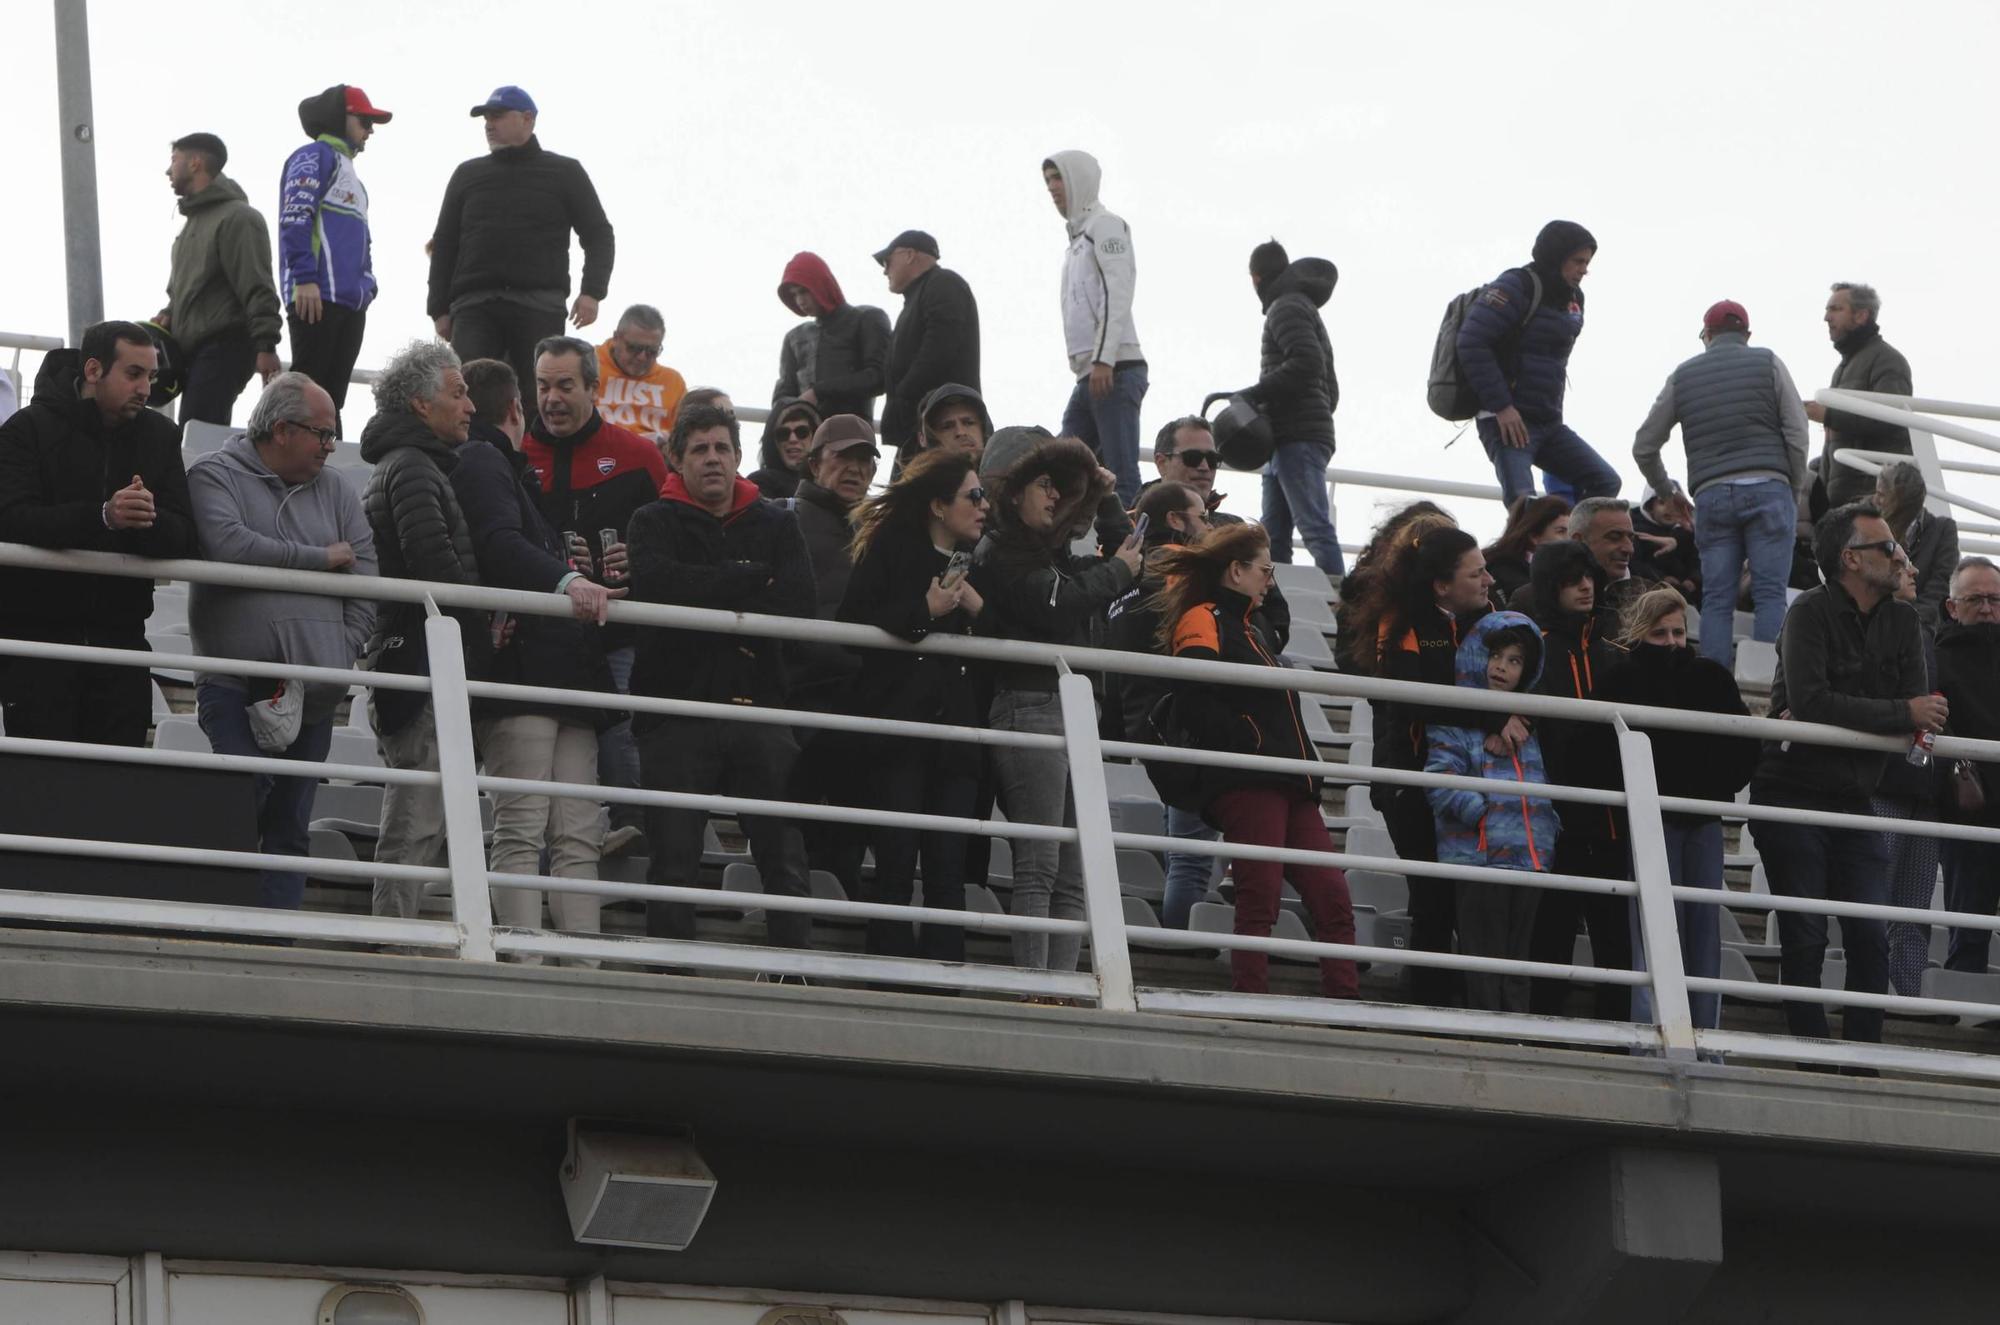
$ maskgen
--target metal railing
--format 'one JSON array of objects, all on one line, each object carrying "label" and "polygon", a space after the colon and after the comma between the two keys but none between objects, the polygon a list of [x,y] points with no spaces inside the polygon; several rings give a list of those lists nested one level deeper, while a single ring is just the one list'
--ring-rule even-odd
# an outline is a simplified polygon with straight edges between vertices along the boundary
[{"label": "metal railing", "polygon": [[[879,722],[848,716],[479,682],[464,676],[457,625],[439,606],[565,617],[570,605],[557,595],[0,545],[0,563],[425,604],[433,675],[424,678],[23,641],[0,641],[0,654],[314,680],[430,693],[441,748],[438,773],[249,757],[83,745],[0,736],[0,752],[438,786],[443,800],[447,862],[443,869],[312,859],[309,872],[333,878],[407,878],[449,892],[449,922],[0,891],[0,917],[232,935],[259,935],[443,950],[480,962],[507,955],[610,961],[698,971],[795,975],[1085,1000],[1105,1009],[1170,1011],[1610,1046],[1688,1057],[1703,1049],[1782,1060],[1883,1065],[2000,1079],[2000,1058],[1842,1044],[1693,1026],[1688,991],[1943,1015],[1994,1016],[1994,1005],[1692,977],[1682,970],[1674,903],[1689,902],[2000,930],[1997,917],[1671,886],[1660,821],[1664,811],[2000,842],[2000,830],[1660,796],[1644,727],[1898,751],[1905,741],[1812,724],[1453,688],[1453,707],[1611,723],[1616,728],[1623,790],[1516,784],[1407,771],[1099,741],[1087,669],[1384,701],[1435,702],[1435,687],[1372,678],[953,636],[910,645],[863,626],[622,601],[611,612],[617,622],[1048,665],[1059,670],[1063,736]],[[660,884],[493,873],[487,865],[478,804],[482,792],[517,792],[638,805],[1079,844],[1087,889],[1083,918],[1044,918]],[[1075,827],[966,819],[818,804],[523,780],[479,773],[474,757],[471,701],[532,697],[565,705],[835,730],[866,729],[932,739],[1065,750],[1077,809]],[[1107,754],[1316,775],[1329,781],[1457,788],[1624,808],[1632,825],[1632,879],[1612,880],[1121,832],[1112,826],[1102,764]],[[1484,881],[1633,897],[1645,971],[1127,925],[1114,856],[1119,848],[1380,870],[1418,878]],[[985,933],[1076,933],[1088,940],[1089,972],[1059,972],[909,958],[494,926],[488,889],[518,888],[846,919],[950,924]],[[1257,952],[1629,986],[1651,991],[1652,1021],[1638,1023],[1136,986],[1128,943],[1136,935],[1149,947]],[[252,869],[308,868],[297,858],[24,835],[0,835],[0,850]],[[2000,743],[1940,738],[1937,755],[2000,762]]]}]

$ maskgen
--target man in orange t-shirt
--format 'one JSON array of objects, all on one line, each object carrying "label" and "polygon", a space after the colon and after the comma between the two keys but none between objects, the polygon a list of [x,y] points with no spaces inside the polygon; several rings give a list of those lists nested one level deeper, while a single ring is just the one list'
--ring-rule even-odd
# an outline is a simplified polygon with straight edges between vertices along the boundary
[{"label": "man in orange t-shirt", "polygon": [[656,308],[638,303],[623,312],[612,338],[597,347],[599,378],[596,405],[603,420],[660,442],[671,430],[679,404],[688,389],[681,373],[658,362],[664,340],[664,319]]}]

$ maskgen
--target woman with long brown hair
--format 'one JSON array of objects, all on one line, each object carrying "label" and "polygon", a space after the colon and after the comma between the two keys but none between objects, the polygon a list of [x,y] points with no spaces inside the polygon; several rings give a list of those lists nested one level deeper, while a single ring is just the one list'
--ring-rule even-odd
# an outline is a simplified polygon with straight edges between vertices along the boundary
[{"label": "woman with long brown hair", "polygon": [[1511,606],[1513,595],[1530,582],[1530,562],[1536,548],[1545,543],[1567,539],[1570,502],[1560,495],[1520,496],[1510,505],[1507,525],[1498,539],[1483,550],[1487,569],[1495,580],[1490,596],[1496,610],[1504,610]]},{"label": "woman with long brown hair", "polygon": [[[985,606],[978,585],[986,578],[966,565],[984,528],[988,501],[971,457],[958,451],[932,450],[915,458],[888,489],[857,508],[851,552],[854,567],[836,619],[873,625],[912,643],[935,633],[972,634]],[[987,689],[982,671],[964,658],[866,648],[852,691],[852,711],[867,717],[984,727]],[[873,736],[860,752],[859,766],[874,808],[971,818],[979,801],[982,748],[958,741]],[[877,826],[869,830],[877,861],[873,881],[864,883],[863,900],[907,905],[921,855],[924,906],[955,910],[964,907],[967,841],[959,834]],[[905,922],[870,921],[866,932],[869,952],[963,961],[965,931],[954,925],[922,925],[917,936]]]},{"label": "woman with long brown hair", "polygon": [[1335,611],[1338,628],[1333,646],[1339,670],[1372,675],[1376,664],[1376,627],[1388,604],[1386,568],[1410,543],[1429,529],[1455,527],[1455,518],[1431,500],[1420,500],[1391,513],[1378,525],[1342,583]]},{"label": "woman with long brown hair", "polygon": [[[1166,585],[1157,596],[1162,645],[1177,657],[1268,667],[1281,666],[1252,618],[1274,582],[1269,540],[1261,525],[1224,525],[1195,542],[1161,550],[1151,560]],[[1203,815],[1230,843],[1332,852],[1333,848],[1321,815],[1320,778],[1309,775],[1202,766],[1199,787]],[[1174,683],[1176,719],[1194,739],[1210,750],[1308,760],[1318,759],[1305,730],[1295,690],[1223,685],[1204,680]],[[1322,942],[1351,944],[1354,940],[1353,912],[1345,874],[1336,867],[1238,859],[1231,864],[1236,890],[1235,933],[1268,937],[1276,918],[1283,881],[1288,875],[1311,913],[1316,937]],[[1268,992],[1268,956],[1239,949],[1232,953],[1233,987],[1244,992]],[[1358,995],[1358,970],[1352,960],[1327,958],[1320,962],[1323,990],[1330,997],[1352,998]]]}]

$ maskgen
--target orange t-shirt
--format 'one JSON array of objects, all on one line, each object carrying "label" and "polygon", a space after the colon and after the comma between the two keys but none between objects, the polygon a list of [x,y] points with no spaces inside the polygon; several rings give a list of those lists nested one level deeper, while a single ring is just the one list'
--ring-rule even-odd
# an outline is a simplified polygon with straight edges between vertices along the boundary
[{"label": "orange t-shirt", "polygon": [[621,372],[611,354],[611,342],[599,345],[597,352],[599,371],[596,405],[604,420],[641,435],[665,436],[671,430],[679,403],[688,390],[685,381],[677,370],[657,364],[645,378],[632,378]]}]

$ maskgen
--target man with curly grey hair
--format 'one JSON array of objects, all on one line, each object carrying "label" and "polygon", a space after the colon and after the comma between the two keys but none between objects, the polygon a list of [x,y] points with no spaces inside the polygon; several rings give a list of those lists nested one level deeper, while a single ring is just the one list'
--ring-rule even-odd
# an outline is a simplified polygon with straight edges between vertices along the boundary
[{"label": "man with curly grey hair", "polygon": [[[1829,384],[1834,388],[1908,396],[1913,390],[1911,369],[1905,356],[1882,338],[1879,327],[1880,295],[1871,285],[1839,281],[1832,285],[1823,318],[1840,361]],[[1873,491],[1872,475],[1837,461],[1839,451],[1851,449],[1908,455],[1913,452],[1909,429],[1810,402],[1805,407],[1809,420],[1824,425],[1825,444],[1818,470],[1830,507],[1867,500]]]},{"label": "man with curly grey hair", "polygon": [[[475,412],[456,353],[439,342],[414,342],[390,359],[373,389],[376,411],[362,432],[361,456],[374,465],[363,502],[383,576],[472,586],[479,583],[473,537],[450,480]],[[390,783],[385,789],[376,860],[400,864],[443,865],[445,852],[442,798],[437,786]],[[422,692],[376,689],[370,702],[379,750],[387,767],[435,771],[440,767],[431,700]],[[367,666],[387,674],[429,675],[422,605],[383,603],[368,648]],[[422,884],[377,878],[373,896],[374,914],[414,918],[421,902]],[[488,646],[490,626],[486,613],[455,611],[469,655]]]}]

